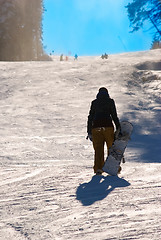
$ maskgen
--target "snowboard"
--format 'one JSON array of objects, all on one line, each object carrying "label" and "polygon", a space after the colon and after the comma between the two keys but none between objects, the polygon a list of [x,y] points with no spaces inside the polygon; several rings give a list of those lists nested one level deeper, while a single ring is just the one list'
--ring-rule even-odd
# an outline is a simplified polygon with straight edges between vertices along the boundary
[{"label": "snowboard", "polygon": [[120,167],[121,161],[124,157],[124,155],[125,149],[127,145],[133,130],[133,126],[130,122],[126,121],[123,121],[120,123],[121,127],[121,133],[118,137],[117,135],[116,138],[112,146],[109,150],[109,154],[102,169],[102,170],[110,175],[114,175],[113,176],[117,175]]}]

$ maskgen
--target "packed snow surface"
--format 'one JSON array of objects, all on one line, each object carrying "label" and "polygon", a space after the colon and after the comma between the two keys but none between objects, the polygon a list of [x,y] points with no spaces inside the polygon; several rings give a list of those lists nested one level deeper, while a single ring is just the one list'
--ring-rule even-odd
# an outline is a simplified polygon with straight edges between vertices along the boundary
[{"label": "packed snow surface", "polygon": [[[53,61],[47,62],[0,62],[0,167],[0,240],[83,240],[125,240],[129,239],[150,240],[161,240],[161,98],[161,71],[160,50],[149,51],[111,55],[105,61],[98,57],[79,57],[76,62],[71,56],[68,61],[59,62],[59,56],[53,56]],[[93,171],[93,150],[92,143],[86,139],[86,124],[91,102],[95,97],[99,88],[104,86],[108,89],[110,95],[115,101],[120,120],[128,120],[133,124],[134,130],[125,152],[126,163],[122,165],[122,172],[118,177],[110,176],[105,173],[101,176],[94,176]]]}]

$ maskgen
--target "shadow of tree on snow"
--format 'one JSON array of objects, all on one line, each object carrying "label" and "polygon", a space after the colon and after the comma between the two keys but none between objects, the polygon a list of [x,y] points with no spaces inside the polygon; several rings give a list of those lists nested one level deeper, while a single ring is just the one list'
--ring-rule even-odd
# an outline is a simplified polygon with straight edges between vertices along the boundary
[{"label": "shadow of tree on snow", "polygon": [[79,200],[84,206],[88,206],[93,204],[94,202],[102,200],[105,198],[116,188],[126,187],[130,185],[131,184],[124,179],[120,178],[117,176],[100,176],[94,175],[96,176],[93,176],[90,182],[86,183],[80,184],[76,192],[77,200]]},{"label": "shadow of tree on snow", "polygon": [[140,70],[159,70],[160,72],[161,68],[161,61],[157,62],[147,62],[149,61],[139,64],[136,65],[136,68]]},{"label": "shadow of tree on snow", "polygon": [[[155,163],[161,162],[161,130],[160,126],[161,122],[160,123],[161,115],[160,110],[153,110],[153,113],[155,117],[153,117],[153,120],[149,115],[149,119],[145,118],[141,115],[139,117],[139,110],[136,111],[131,105],[131,112],[124,114],[125,119],[127,119],[131,122],[132,122],[134,129],[131,137],[131,141],[128,142],[128,144],[127,148],[135,149],[134,150],[136,153],[137,158],[134,160],[136,161],[148,163],[156,162]],[[142,109],[142,111],[149,111],[146,109]],[[139,153],[139,157],[138,155],[137,153]],[[137,122],[134,121],[137,120]]]},{"label": "shadow of tree on snow", "polygon": [[[160,163],[161,161],[161,109],[160,105],[161,101],[160,96],[160,78],[158,74],[156,76],[157,70],[161,70],[161,61],[157,62],[146,62],[136,65],[136,69],[142,70],[140,71],[134,71],[131,78],[127,83],[127,90],[126,94],[133,98],[134,102],[129,105],[127,104],[128,110],[123,115],[123,119],[132,122],[134,129],[131,138],[132,141],[129,141],[127,148],[132,148],[135,156],[135,152],[137,157],[133,156],[133,160],[140,162],[153,163],[151,162]],[[151,70],[155,70],[155,72],[151,72]],[[139,93],[141,97],[139,100]],[[150,71],[143,71],[148,70]],[[136,95],[138,98],[137,100]],[[125,156],[126,159],[126,153]]]}]

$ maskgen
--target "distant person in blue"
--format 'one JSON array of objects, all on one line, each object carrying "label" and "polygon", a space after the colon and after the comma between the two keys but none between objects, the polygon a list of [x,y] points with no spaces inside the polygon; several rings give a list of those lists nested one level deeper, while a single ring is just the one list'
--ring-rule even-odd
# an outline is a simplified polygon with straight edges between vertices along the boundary
[{"label": "distant person in blue", "polygon": [[75,53],[74,60],[78,60],[78,55],[76,54]]}]

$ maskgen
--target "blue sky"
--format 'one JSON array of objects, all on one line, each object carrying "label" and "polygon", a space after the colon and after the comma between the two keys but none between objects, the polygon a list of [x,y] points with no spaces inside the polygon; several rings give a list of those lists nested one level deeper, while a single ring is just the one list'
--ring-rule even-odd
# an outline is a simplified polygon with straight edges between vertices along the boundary
[{"label": "blue sky", "polygon": [[148,31],[150,25],[146,24],[143,29],[133,33],[128,32],[132,29],[129,27],[130,23],[127,15],[127,11],[124,6],[128,4],[130,0],[44,0],[45,11],[43,17],[43,44],[47,53],[54,51],[54,54],[60,54],[62,53],[66,55],[70,52],[73,56],[76,52],[79,55],[100,55],[103,53],[113,54],[117,53],[147,50],[151,47],[152,37],[152,33]]}]

